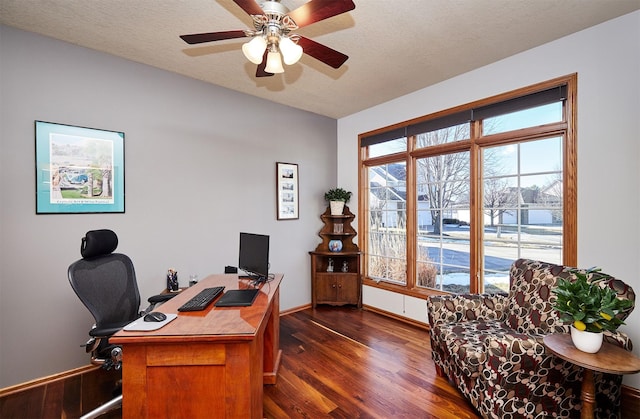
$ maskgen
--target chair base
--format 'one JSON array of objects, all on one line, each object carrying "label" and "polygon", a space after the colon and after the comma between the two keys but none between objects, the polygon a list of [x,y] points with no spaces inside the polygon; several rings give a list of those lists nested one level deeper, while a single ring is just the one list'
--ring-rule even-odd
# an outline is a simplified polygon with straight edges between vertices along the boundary
[{"label": "chair base", "polygon": [[122,407],[122,394],[113,399],[80,417],[80,419],[93,419],[98,417],[110,411]]}]

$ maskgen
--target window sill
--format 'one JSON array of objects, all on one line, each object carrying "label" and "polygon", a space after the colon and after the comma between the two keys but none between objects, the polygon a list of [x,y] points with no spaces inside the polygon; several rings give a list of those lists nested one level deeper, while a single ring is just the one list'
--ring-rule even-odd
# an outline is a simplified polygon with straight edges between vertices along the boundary
[{"label": "window sill", "polygon": [[436,290],[432,289],[416,288],[410,289],[405,286],[401,285],[392,284],[387,282],[382,281],[378,282],[369,278],[365,278],[363,281],[363,285],[372,287],[409,296],[421,299],[425,299],[432,295],[448,295],[451,293]]}]

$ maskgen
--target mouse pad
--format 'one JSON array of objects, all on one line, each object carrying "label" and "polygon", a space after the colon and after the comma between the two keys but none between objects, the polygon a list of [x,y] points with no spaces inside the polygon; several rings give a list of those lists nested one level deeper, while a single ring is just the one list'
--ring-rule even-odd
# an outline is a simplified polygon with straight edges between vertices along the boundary
[{"label": "mouse pad", "polygon": [[170,322],[177,318],[177,314],[165,313],[167,318],[160,322],[145,322],[142,317],[125,326],[122,330],[129,331],[151,331],[159,329]]}]

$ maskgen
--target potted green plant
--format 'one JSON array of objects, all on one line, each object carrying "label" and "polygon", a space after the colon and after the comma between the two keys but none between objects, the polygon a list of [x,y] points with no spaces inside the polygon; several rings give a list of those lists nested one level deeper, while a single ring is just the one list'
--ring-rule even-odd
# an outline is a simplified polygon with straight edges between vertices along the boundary
[{"label": "potted green plant", "polygon": [[[560,278],[552,292],[557,296],[553,308],[559,312],[561,321],[571,323],[571,334],[574,344],[577,348],[586,352],[596,353],[602,344],[602,334],[604,330],[614,331],[624,323],[617,315],[632,304],[630,300],[624,300],[617,298],[615,291],[607,287],[600,287],[597,283],[589,281],[588,278],[601,269],[592,268],[587,270],[571,270],[576,277],[575,281]],[[592,339],[596,341],[592,344],[586,343]]]},{"label": "potted green plant", "polygon": [[335,188],[327,191],[324,196],[325,200],[329,201],[332,215],[340,215],[343,213],[344,205],[351,199],[352,192],[346,190],[342,188]]}]

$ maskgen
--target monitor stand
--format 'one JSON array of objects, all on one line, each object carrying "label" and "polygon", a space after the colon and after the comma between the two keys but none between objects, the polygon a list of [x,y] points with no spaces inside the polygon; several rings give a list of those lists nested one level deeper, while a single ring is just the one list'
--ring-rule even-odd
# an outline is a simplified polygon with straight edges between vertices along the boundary
[{"label": "monitor stand", "polygon": [[264,283],[267,282],[267,277],[261,275],[255,274],[244,274],[242,275],[238,275],[239,280],[240,279],[248,279],[252,280],[256,284]]}]

